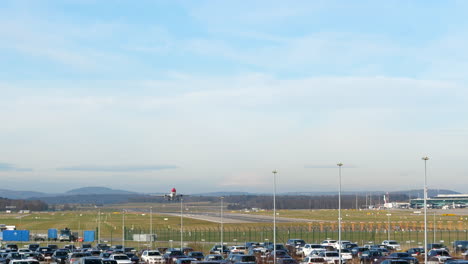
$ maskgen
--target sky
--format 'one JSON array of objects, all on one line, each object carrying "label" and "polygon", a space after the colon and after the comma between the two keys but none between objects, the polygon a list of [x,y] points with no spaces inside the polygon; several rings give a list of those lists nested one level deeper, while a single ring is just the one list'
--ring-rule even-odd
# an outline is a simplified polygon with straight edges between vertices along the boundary
[{"label": "sky", "polygon": [[427,162],[428,187],[468,192],[467,169],[468,129],[468,22],[466,1],[299,1],[179,1],[175,0],[145,1],[52,0],[48,1],[5,0],[0,2],[0,168],[1,188],[16,190],[31,190],[56,193],[87,186],[99,186],[143,192],[165,192],[175,187],[182,193],[228,191],[273,192],[273,170],[277,169],[277,192],[333,191],[338,189],[338,162],[342,162],[342,191],[385,191],[419,189],[424,185],[424,155],[431,157]]}]

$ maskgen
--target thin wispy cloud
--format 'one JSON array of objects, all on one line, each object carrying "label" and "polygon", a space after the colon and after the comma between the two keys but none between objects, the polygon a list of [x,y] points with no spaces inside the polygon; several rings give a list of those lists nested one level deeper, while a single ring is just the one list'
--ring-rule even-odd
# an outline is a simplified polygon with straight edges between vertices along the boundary
[{"label": "thin wispy cloud", "polygon": [[[304,168],[309,169],[335,169],[339,167],[335,164],[336,165],[322,164],[319,164],[315,165],[305,165]],[[357,168],[357,166],[353,165],[349,165],[343,164],[342,168]]]},{"label": "thin wispy cloud", "polygon": [[14,171],[21,172],[32,171],[32,169],[30,168],[25,168],[19,167],[13,164],[8,163],[4,163],[0,162],[0,171]]},{"label": "thin wispy cloud", "polygon": [[96,166],[91,165],[91,166],[82,165],[80,166],[73,166],[57,168],[57,170],[62,171],[71,171],[94,172],[139,172],[154,171],[165,170],[176,169],[180,167],[173,165],[146,165],[124,166],[102,166],[94,165]]}]

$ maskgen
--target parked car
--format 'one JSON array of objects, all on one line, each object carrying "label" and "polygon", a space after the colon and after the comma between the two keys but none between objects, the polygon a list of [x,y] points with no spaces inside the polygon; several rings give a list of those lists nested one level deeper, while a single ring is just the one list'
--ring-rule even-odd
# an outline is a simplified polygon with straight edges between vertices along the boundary
[{"label": "parked car", "polygon": [[341,247],[341,249],[347,248],[346,247],[346,245],[351,244],[351,242],[346,240],[341,240],[341,244],[340,245],[340,241],[337,241],[334,246],[337,250],[338,249]]},{"label": "parked car", "polygon": [[132,253],[126,253],[126,254],[129,258],[133,264],[138,264],[140,259],[139,258],[136,254]]},{"label": "parked car", "polygon": [[132,264],[132,262],[129,257],[125,254],[113,254],[111,255],[110,255],[109,259],[117,261],[118,264]]},{"label": "parked car", "polygon": [[307,257],[305,257],[301,262],[301,264],[323,264],[327,263],[323,257],[309,256]]},{"label": "parked car", "polygon": [[321,246],[323,245],[317,244],[305,244],[302,249],[302,252],[301,252],[303,256],[308,256],[313,250],[317,249],[322,250],[326,250]]},{"label": "parked car", "polygon": [[347,261],[353,259],[353,257],[352,253],[350,249],[341,249],[341,254],[342,260]]},{"label": "parked car", "polygon": [[117,264],[117,261],[108,259],[102,259],[102,264]]},{"label": "parked car", "polygon": [[[279,260],[277,259],[287,258],[291,258],[291,257],[287,252],[286,250],[276,250],[276,259]],[[268,263],[273,263],[274,261],[274,252],[268,252],[265,256],[265,262]]]},{"label": "parked car", "polygon": [[102,264],[102,260],[100,258],[94,257],[90,256],[92,257],[84,257],[79,259],[78,264]]},{"label": "parked car", "polygon": [[195,261],[198,261],[194,258],[189,258],[185,257],[187,258],[179,258],[176,260],[175,260],[174,264],[190,264]]},{"label": "parked car", "polygon": [[289,251],[291,253],[300,254],[299,249],[303,247],[306,244],[304,240],[302,239],[289,239],[286,243],[286,247]]},{"label": "parked car", "polygon": [[204,256],[203,252],[197,251],[192,251],[187,254],[187,257],[191,258],[195,258],[196,260],[200,261],[204,259]]},{"label": "parked car", "polygon": [[453,245],[453,249],[455,253],[460,253],[464,252],[468,250],[468,240],[456,240],[458,241],[454,241]]},{"label": "parked car", "polygon": [[8,253],[8,254],[5,259],[5,263],[8,264],[13,260],[21,260],[22,258],[20,253],[16,252],[12,252]]},{"label": "parked car", "polygon": [[370,250],[368,251],[364,251],[359,258],[359,260],[360,264],[366,264],[375,262],[384,257],[385,257],[381,251],[377,250]]},{"label": "parked car", "polygon": [[224,245],[223,245],[221,250],[221,245],[214,245],[210,250],[210,254],[221,254],[226,255],[230,253],[228,252],[230,252],[228,247]]},{"label": "parked car", "polygon": [[[44,261],[46,260],[44,256],[40,253],[36,252],[22,252],[24,253],[20,253],[22,257],[22,259],[34,259],[40,261]],[[49,259],[47,260],[50,260],[50,256]]]},{"label": "parked car", "polygon": [[321,243],[322,246],[325,247],[335,247],[335,245],[337,242],[338,241],[334,240],[326,239],[328,240],[323,240]]},{"label": "parked car", "polygon": [[451,259],[447,260],[444,264],[468,264],[468,261],[467,260],[459,259]]},{"label": "parked car", "polygon": [[66,264],[78,264],[79,259],[83,258],[84,257],[90,257],[90,254],[85,252],[74,252],[73,254],[72,252],[66,260]]},{"label": "parked car", "polygon": [[160,263],[164,262],[163,256],[162,255],[159,251],[153,250],[145,250],[141,255],[141,261],[142,261],[148,264],[151,263]]},{"label": "parked car", "polygon": [[378,264],[408,264],[408,261],[401,259],[384,259],[383,261]]},{"label": "parked car", "polygon": [[364,247],[354,247],[356,248],[352,248],[351,250],[353,257],[360,257],[362,253],[369,250],[368,248]]},{"label": "parked car", "polygon": [[68,251],[60,250],[58,250],[54,252],[51,257],[51,261],[56,263],[59,264],[65,264],[68,257]]},{"label": "parked car", "polygon": [[404,252],[393,252],[395,253],[391,253],[388,257],[387,255],[387,259],[402,259],[406,260],[409,264],[419,264],[419,263],[418,259],[412,256],[408,253]]},{"label": "parked car", "polygon": [[25,259],[23,260],[13,260],[12,259],[11,264],[39,264],[39,261],[31,259]]},{"label": "parked car", "polygon": [[440,263],[443,263],[447,260],[452,259],[452,258],[447,250],[443,249],[432,249],[434,250],[430,250],[427,254],[429,262],[430,261],[436,261]]},{"label": "parked car", "polygon": [[222,255],[218,254],[210,254],[206,256],[205,257],[204,261],[224,261],[224,259]]},{"label": "parked car", "polygon": [[236,246],[231,246],[229,249],[230,253],[235,253],[239,252],[246,253],[246,247],[243,245],[234,245]]},{"label": "parked car", "polygon": [[183,254],[183,252],[179,250],[176,250],[172,249],[171,251],[169,248],[163,256],[163,258],[166,264],[171,264],[175,263],[175,261],[179,258],[186,258],[187,256]]},{"label": "parked car", "polygon": [[422,248],[411,248],[406,251],[406,252],[412,256],[415,257],[419,256],[424,255],[424,249]]},{"label": "parked car", "polygon": [[239,255],[234,255],[228,262],[228,263],[235,264],[256,264],[256,257],[253,255],[247,255],[237,254]]},{"label": "parked car", "polygon": [[34,243],[36,244],[30,244],[28,245],[28,249],[32,251],[36,251],[40,246],[41,245]]},{"label": "parked car", "polygon": [[334,264],[338,262],[339,260],[339,253],[336,251],[324,251],[320,253],[319,256],[320,257],[324,258],[324,259],[327,263]]},{"label": "parked car", "polygon": [[54,252],[51,248],[47,247],[40,247],[36,249],[36,253],[37,252],[43,255],[45,260],[48,261],[46,260],[51,260],[51,256],[52,256]]},{"label": "parked car", "polygon": [[281,259],[277,259],[276,263],[279,264],[298,264],[298,261],[296,259],[292,258],[279,258]]},{"label": "parked car", "polygon": [[5,247],[5,249],[12,251],[12,252],[17,251],[18,251],[18,246],[15,244],[6,244]]},{"label": "parked car", "polygon": [[383,242],[382,240],[382,245],[388,246],[387,247],[388,249],[395,250],[401,250],[401,247],[399,243],[395,240],[384,240]]},{"label": "parked car", "polygon": [[440,243],[430,243],[428,244],[427,245],[427,250],[438,249],[444,249],[448,251],[449,251],[447,247]]}]

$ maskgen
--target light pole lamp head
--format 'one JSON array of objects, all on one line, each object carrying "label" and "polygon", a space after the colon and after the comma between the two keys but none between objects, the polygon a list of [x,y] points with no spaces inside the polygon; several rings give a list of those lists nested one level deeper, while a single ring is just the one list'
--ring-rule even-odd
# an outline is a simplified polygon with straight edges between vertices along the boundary
[{"label": "light pole lamp head", "polygon": [[429,160],[429,157],[428,156],[424,156],[423,158],[422,156],[422,160],[426,160],[425,161]]},{"label": "light pole lamp head", "polygon": [[277,174],[279,172],[277,170],[273,170],[272,172],[273,174]]},{"label": "light pole lamp head", "polygon": [[343,162],[342,164],[341,162],[337,164],[337,166],[342,167],[343,166]]}]

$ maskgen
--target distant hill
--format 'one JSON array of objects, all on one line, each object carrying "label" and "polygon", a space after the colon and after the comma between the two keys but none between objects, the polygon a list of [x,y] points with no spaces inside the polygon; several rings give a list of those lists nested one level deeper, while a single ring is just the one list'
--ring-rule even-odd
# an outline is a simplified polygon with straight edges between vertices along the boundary
[{"label": "distant hill", "polygon": [[90,194],[97,195],[106,195],[113,194],[117,195],[130,194],[137,194],[136,192],[132,192],[123,190],[118,190],[105,187],[83,187],[81,188],[73,189],[66,192],[62,195],[86,195]]},{"label": "distant hill", "polygon": [[29,191],[9,190],[5,189],[0,189],[0,197],[11,199],[26,199],[32,197],[38,197],[36,198],[50,196],[50,194],[45,193],[41,192]]}]

